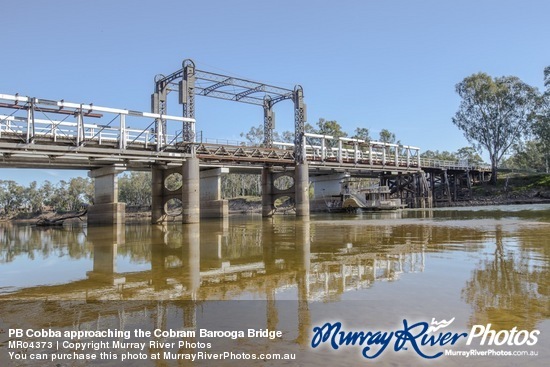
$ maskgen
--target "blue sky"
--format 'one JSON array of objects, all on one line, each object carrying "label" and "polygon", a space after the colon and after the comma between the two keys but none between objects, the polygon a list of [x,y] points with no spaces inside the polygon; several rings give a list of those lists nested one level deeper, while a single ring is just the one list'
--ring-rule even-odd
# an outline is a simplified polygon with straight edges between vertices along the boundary
[{"label": "blue sky", "polygon": [[[25,95],[34,97],[149,111],[154,75],[170,73],[180,68],[183,59],[192,58],[199,69],[233,75],[289,88],[297,84],[303,85],[308,111],[308,122],[314,125],[321,118],[337,120],[350,135],[356,127],[368,127],[375,138],[383,127],[393,132],[402,143],[418,146],[423,150],[456,150],[469,144],[451,121],[460,101],[453,87],[466,76],[482,71],[494,76],[514,75],[542,90],[544,67],[550,65],[550,50],[548,46],[550,2],[546,0],[514,1],[507,0],[417,1],[405,0],[321,1],[254,1],[250,0],[156,1],[97,0],[93,1],[29,1],[2,3],[2,56],[0,60],[0,93]],[[206,137],[239,139],[239,134],[264,121],[261,107],[197,97],[197,127]],[[0,169],[0,178],[21,181],[65,178],[74,172],[54,171],[27,171]],[[276,106],[278,131],[293,129],[292,103],[282,102]],[[181,107],[173,100],[168,113],[181,115]]]}]

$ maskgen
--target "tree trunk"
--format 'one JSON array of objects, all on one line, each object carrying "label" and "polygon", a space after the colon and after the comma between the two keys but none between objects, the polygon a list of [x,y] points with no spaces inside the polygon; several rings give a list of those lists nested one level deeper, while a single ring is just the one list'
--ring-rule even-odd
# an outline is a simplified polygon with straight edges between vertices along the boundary
[{"label": "tree trunk", "polygon": [[492,167],[491,175],[490,184],[496,186],[497,182],[497,162],[495,159],[491,159],[491,169]]}]

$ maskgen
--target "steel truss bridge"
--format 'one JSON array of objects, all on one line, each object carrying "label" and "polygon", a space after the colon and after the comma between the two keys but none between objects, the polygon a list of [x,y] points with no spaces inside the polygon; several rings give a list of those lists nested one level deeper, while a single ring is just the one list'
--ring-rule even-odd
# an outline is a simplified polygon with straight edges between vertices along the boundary
[{"label": "steel truss bridge", "polygon": [[[307,133],[304,128],[307,117],[303,89],[299,84],[289,89],[197,69],[192,60],[184,60],[181,69],[166,76],[158,74],[155,78],[155,89],[151,96],[151,112],[145,112],[80,103],[7,94],[0,94],[0,167],[72,169],[94,170],[109,166],[109,170],[133,170],[160,169],[188,164],[205,168],[230,167],[235,171],[248,169],[262,170],[262,179],[269,185],[281,171],[293,171],[297,182],[293,195],[303,195],[296,202],[307,202],[308,176],[321,176],[332,175],[334,183],[331,190],[339,185],[338,174],[347,173],[356,177],[380,177],[383,184],[389,186],[393,195],[397,195],[414,207],[424,207],[424,201],[452,201],[460,197],[460,188],[466,185],[468,190],[476,174],[481,181],[488,167],[471,166],[467,162],[424,159],[420,157],[420,147]],[[196,135],[195,96],[210,97],[260,106],[263,110],[264,122],[264,142],[258,146],[251,146],[243,142],[208,139]],[[275,122],[274,105],[287,100],[293,102],[295,135],[292,142],[278,142],[273,140]],[[168,94],[177,92],[183,116],[167,115]],[[276,188],[265,195],[273,202],[281,193]],[[299,214],[309,213],[308,204],[304,205]],[[263,176],[266,169],[276,176]],[[161,195],[164,201],[170,195],[163,192]],[[96,172],[106,176],[107,170]],[[117,186],[109,185],[111,191]]]},{"label": "steel truss bridge", "polygon": [[[298,156],[303,156],[310,166],[327,170],[336,169],[389,171],[415,171],[425,168],[435,168],[460,170],[479,169],[464,162],[444,161],[420,158],[420,149],[416,147],[379,142],[302,133],[299,154],[295,143],[271,142],[256,147],[237,141],[191,137],[186,141],[183,126],[188,123],[194,136],[195,118],[184,117],[84,104],[4,94],[0,94],[0,167],[13,167],[90,169],[113,164],[125,164],[130,170],[147,168],[156,163],[167,163],[180,164],[182,160],[195,155],[205,164],[216,165],[268,165],[285,167],[295,164]],[[259,103],[259,99],[241,94],[240,98]],[[214,93],[213,89],[203,88],[202,94]],[[131,124],[146,128],[132,128]]]}]

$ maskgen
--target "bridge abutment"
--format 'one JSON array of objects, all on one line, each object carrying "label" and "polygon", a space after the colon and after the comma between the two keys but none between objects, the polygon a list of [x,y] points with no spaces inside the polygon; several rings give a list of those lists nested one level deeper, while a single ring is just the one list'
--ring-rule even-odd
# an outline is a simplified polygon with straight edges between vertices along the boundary
[{"label": "bridge abutment", "polygon": [[117,174],[125,170],[125,167],[115,166],[109,166],[93,170],[88,173],[89,178],[94,178],[94,204],[88,208],[87,219],[88,225],[113,225],[125,222],[125,203],[118,202],[118,181]]}]

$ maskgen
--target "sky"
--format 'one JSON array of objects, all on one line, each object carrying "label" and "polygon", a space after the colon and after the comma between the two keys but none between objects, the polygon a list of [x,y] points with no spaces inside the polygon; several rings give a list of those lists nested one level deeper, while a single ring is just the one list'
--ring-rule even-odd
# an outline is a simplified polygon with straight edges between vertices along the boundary
[{"label": "sky", "polygon": [[[314,125],[321,118],[337,121],[350,136],[357,127],[367,127],[375,139],[382,128],[392,131],[402,143],[426,150],[455,151],[469,144],[451,120],[461,103],[454,86],[472,73],[485,72],[492,76],[514,75],[531,85],[543,90],[543,69],[550,64],[550,50],[548,46],[550,2],[546,0],[464,0],[458,1],[424,0],[257,1],[251,0],[184,0],[126,1],[28,0],[24,2],[4,1],[1,7],[3,32],[0,62],[0,93],[12,94],[143,111],[149,111],[155,76],[180,70],[183,59],[193,59],[197,69],[240,77],[291,89],[298,84],[303,86],[309,124]],[[263,123],[263,110],[257,106],[202,97],[196,97],[197,130],[209,138],[241,139],[239,134]],[[0,169],[0,179],[13,179],[22,183],[47,179],[53,181],[87,173],[69,171]],[[291,100],[276,104],[276,131],[293,130],[293,106]],[[181,115],[181,105],[169,100],[168,114]]]}]

